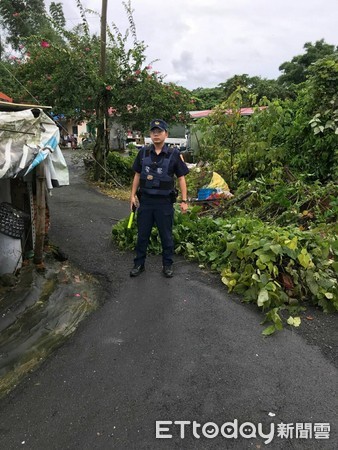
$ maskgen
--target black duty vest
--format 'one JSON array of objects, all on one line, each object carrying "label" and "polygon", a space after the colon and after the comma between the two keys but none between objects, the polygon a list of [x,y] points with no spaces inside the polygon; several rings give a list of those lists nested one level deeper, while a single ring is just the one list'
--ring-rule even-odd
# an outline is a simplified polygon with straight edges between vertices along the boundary
[{"label": "black duty vest", "polygon": [[[142,169],[140,176],[140,184],[141,192],[151,195],[169,196],[174,190],[174,178],[168,174],[169,165],[174,151],[170,150],[165,154],[162,157],[157,163],[152,161],[151,156],[151,152],[149,149],[144,148],[143,152]],[[146,155],[147,151],[148,150],[148,155]]]}]

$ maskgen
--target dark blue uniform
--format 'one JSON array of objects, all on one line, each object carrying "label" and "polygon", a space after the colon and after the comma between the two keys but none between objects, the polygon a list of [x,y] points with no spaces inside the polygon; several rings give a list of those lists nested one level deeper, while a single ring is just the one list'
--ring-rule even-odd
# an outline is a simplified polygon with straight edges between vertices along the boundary
[{"label": "dark blue uniform", "polygon": [[140,204],[137,215],[138,235],[136,250],[136,258],[133,260],[136,266],[144,264],[151,231],[154,224],[158,227],[162,245],[162,258],[163,266],[169,266],[173,264],[174,244],[172,234],[173,220],[174,210],[173,206],[172,193],[174,189],[174,176],[178,178],[186,175],[189,171],[186,165],[182,160],[177,148],[169,148],[166,144],[159,155],[156,154],[154,144],[149,147],[145,147],[140,150],[134,162],[133,167],[134,171],[140,174]]}]

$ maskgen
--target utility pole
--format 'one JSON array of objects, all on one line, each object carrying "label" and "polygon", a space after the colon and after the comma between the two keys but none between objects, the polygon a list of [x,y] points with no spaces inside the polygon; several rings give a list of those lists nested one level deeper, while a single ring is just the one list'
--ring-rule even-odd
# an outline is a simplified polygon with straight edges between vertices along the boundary
[{"label": "utility pole", "polygon": [[[106,135],[105,128],[106,130],[105,121],[105,103],[103,99],[99,97],[97,102],[97,106],[96,111],[98,123],[97,128],[97,132],[96,141],[94,149],[95,167],[95,172],[94,176],[95,180],[98,180],[100,176],[100,170],[104,162],[105,158],[105,147]],[[106,38],[107,16],[107,8],[108,0],[102,0],[101,17],[101,28],[100,51],[100,58],[99,77],[103,80],[105,79],[106,67]]]},{"label": "utility pole", "polygon": [[105,74],[106,58],[106,37],[107,15],[107,6],[108,0],[102,0],[101,21],[101,40],[100,45],[101,43],[100,50],[101,50],[100,55],[100,74],[102,78],[103,78]]}]

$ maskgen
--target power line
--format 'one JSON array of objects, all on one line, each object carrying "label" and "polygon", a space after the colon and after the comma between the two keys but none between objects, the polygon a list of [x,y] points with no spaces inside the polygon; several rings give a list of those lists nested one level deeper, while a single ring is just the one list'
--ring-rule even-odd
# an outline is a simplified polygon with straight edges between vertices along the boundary
[{"label": "power line", "polygon": [[[83,21],[83,19],[79,17],[65,17],[66,22],[68,20],[72,20]],[[100,17],[96,16],[91,16],[87,17],[86,15],[86,19],[94,19],[94,18],[98,20],[100,20]]]}]

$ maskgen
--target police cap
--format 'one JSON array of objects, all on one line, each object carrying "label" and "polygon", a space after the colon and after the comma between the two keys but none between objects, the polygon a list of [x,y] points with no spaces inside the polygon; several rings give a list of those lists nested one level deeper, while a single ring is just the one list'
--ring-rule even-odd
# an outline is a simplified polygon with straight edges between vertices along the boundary
[{"label": "police cap", "polygon": [[164,131],[167,131],[168,129],[168,125],[164,120],[160,119],[155,119],[151,121],[150,126],[150,130],[155,129],[153,128],[158,128]]}]

